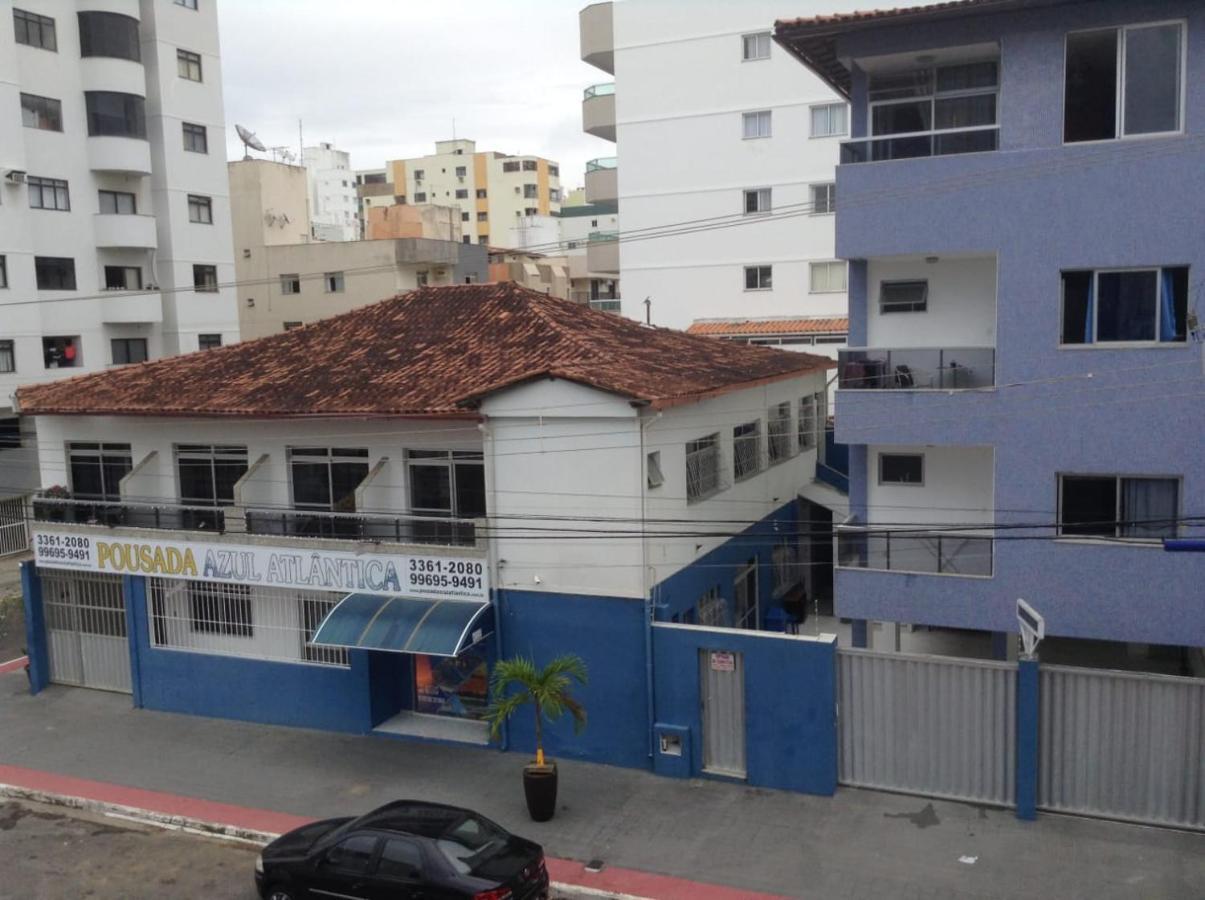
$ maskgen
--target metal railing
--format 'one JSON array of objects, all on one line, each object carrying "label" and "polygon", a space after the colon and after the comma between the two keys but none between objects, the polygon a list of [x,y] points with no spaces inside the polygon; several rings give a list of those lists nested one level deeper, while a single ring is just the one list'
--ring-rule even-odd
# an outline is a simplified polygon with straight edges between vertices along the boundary
[{"label": "metal railing", "polygon": [[200,530],[218,532],[225,532],[225,514],[221,508],[180,504],[152,504],[83,499],[73,499],[35,495],[31,502],[33,520],[41,522],[57,522],[95,526],[148,528],[174,530]]},{"label": "metal railing", "polygon": [[285,510],[248,508],[244,513],[247,533],[357,540],[381,541],[410,544],[428,544],[467,547],[475,546],[477,541],[475,520],[435,516],[396,516],[295,509]]},{"label": "metal railing", "polygon": [[604,158],[596,158],[587,162],[585,172],[590,172],[606,170],[613,170],[617,168],[618,162],[617,157],[608,157]]},{"label": "metal railing", "polygon": [[621,313],[621,302],[619,299],[599,298],[601,299],[592,299],[588,301],[590,308],[599,311],[614,313]]},{"label": "metal railing", "polygon": [[991,388],[994,384],[994,348],[964,347],[958,348],[860,349],[838,350],[838,388],[843,389],[870,390],[889,389],[937,389],[946,390]]},{"label": "metal railing", "polygon": [[961,129],[864,138],[841,143],[840,163],[846,164],[996,151],[999,145],[999,125],[993,125]]},{"label": "metal railing", "polygon": [[875,527],[838,525],[835,534],[837,567],[842,568],[856,568],[882,571],[986,577],[993,576],[994,541],[990,536],[961,532],[906,530],[885,525]]},{"label": "metal railing", "polygon": [[589,99],[595,97],[613,95],[615,92],[615,82],[592,85],[584,90],[583,99]]}]

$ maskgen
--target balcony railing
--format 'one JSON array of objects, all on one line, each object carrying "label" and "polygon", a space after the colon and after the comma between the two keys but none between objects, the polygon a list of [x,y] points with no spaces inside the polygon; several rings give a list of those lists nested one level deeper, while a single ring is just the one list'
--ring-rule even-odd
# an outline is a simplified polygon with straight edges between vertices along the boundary
[{"label": "balcony railing", "polygon": [[838,388],[848,390],[919,389],[953,390],[990,388],[994,385],[994,349],[981,347],[957,348],[851,349],[838,351]]},{"label": "balcony railing", "polygon": [[588,303],[591,309],[604,312],[617,313],[621,313],[621,303],[620,299],[602,298],[597,299],[590,299]]},{"label": "balcony railing", "polygon": [[397,516],[303,510],[247,509],[244,515],[247,533],[421,544],[428,544],[465,547],[476,545],[476,524],[474,520],[434,516]]},{"label": "balcony railing", "polygon": [[584,90],[583,99],[587,100],[595,97],[613,95],[615,92],[615,82],[592,85]]},{"label": "balcony railing", "polygon": [[994,151],[999,147],[999,125],[989,125],[970,128],[865,138],[841,143],[840,164],[848,164]]},{"label": "balcony railing", "polygon": [[149,504],[112,501],[36,496],[32,499],[33,519],[40,522],[60,522],[74,524],[181,530],[225,531],[225,515],[223,510],[213,507],[173,504]]},{"label": "balcony railing", "polygon": [[610,170],[616,169],[618,162],[617,157],[607,157],[605,158],[598,158],[590,160],[586,163],[586,172],[588,173],[597,171]]},{"label": "balcony railing", "polygon": [[836,551],[838,567],[926,574],[991,577],[993,573],[994,542],[991,537],[972,533],[910,529],[887,526],[870,527],[843,525],[836,528]]}]

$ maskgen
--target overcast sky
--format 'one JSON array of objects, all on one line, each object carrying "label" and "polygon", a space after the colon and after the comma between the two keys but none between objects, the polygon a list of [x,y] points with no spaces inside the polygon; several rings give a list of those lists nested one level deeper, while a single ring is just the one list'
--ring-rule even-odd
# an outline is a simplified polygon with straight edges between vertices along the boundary
[{"label": "overcast sky", "polygon": [[[303,120],[305,144],[329,141],[350,153],[353,168],[378,168],[387,160],[434,152],[433,142],[455,135],[476,140],[480,150],[542,155],[560,163],[563,186],[580,186],[586,160],[615,154],[615,145],[581,131],[582,89],[612,77],[580,60],[578,12],[589,0],[220,0],[219,15],[229,159],[241,159],[242,147],[233,129],[234,122],[253,129],[266,146],[298,146],[298,119]],[[880,6],[911,6],[922,0],[783,0],[783,17]],[[685,11],[732,0],[662,0],[680,3]]]}]

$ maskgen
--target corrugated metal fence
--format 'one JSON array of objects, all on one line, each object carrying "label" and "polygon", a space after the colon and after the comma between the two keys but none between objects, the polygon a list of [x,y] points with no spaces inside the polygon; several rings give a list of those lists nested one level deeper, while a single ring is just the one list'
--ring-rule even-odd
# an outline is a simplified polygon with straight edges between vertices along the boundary
[{"label": "corrugated metal fence", "polygon": [[1205,681],[1198,679],[1043,665],[1040,676],[1041,727],[1040,732],[1039,806],[1046,809],[1190,828],[1205,829]]},{"label": "corrugated metal fence", "polygon": [[1009,806],[1014,805],[1015,711],[1016,666],[1012,664],[940,657],[843,649],[839,651],[840,782],[847,784]]}]

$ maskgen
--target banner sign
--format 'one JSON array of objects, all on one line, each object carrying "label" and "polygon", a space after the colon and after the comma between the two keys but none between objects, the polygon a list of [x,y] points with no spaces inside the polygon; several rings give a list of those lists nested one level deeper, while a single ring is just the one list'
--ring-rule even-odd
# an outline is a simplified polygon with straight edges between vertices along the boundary
[{"label": "banner sign", "polygon": [[438,599],[490,601],[487,565],[483,558],[339,551],[324,549],[103,536],[97,534],[35,531],[33,538],[35,561],[39,567],[119,574],[142,575],[265,586]]}]

